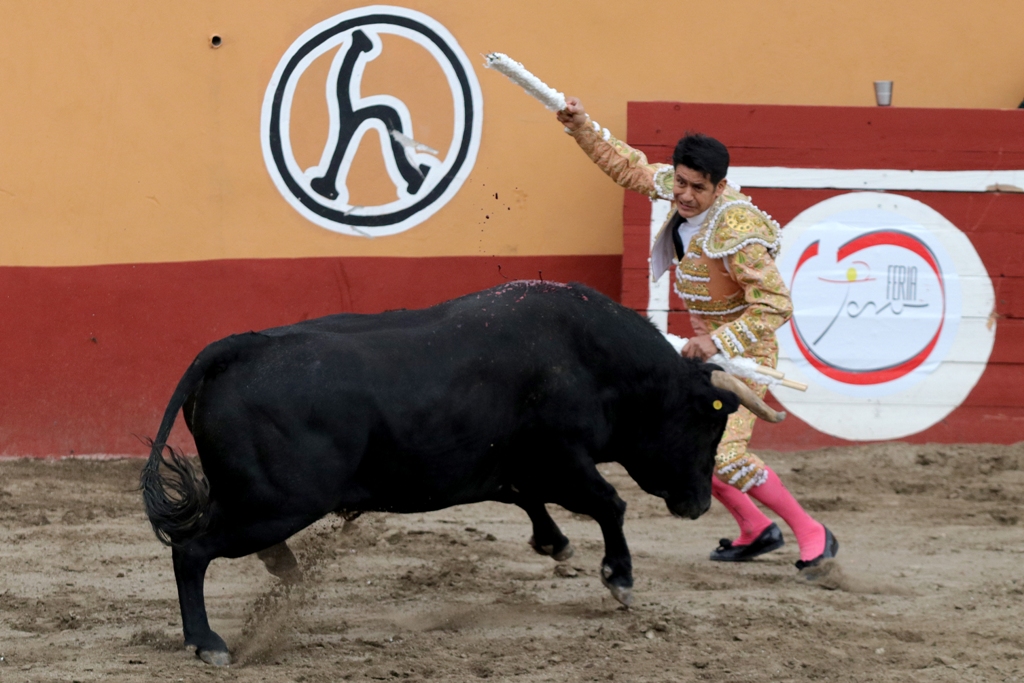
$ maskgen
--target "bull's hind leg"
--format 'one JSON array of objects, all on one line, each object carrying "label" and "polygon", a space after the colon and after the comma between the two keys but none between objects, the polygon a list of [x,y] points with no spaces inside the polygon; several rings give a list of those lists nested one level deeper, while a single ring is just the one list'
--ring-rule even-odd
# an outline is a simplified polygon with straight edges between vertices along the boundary
[{"label": "bull's hind leg", "polygon": [[543,503],[535,502],[517,502],[516,504],[526,512],[530,518],[533,526],[533,534],[528,542],[538,554],[550,556],[560,563],[573,557],[574,549],[569,540],[561,531],[548,512]]},{"label": "bull's hind leg", "polygon": [[173,548],[172,554],[186,646],[194,646],[198,657],[211,665],[224,666],[231,663],[231,656],[225,641],[209,627],[203,592],[205,573],[211,561],[217,557],[237,558],[267,549],[279,556],[281,551],[273,549],[280,547],[294,560],[284,541],[293,534],[315,521],[317,517],[310,515],[301,517],[294,517],[270,521],[250,520],[244,525],[224,523],[223,518],[214,515],[205,534],[183,546]]},{"label": "bull's hind leg", "polygon": [[281,579],[286,583],[298,583],[302,581],[303,576],[296,559],[286,542],[282,542],[257,552],[257,557],[262,561],[269,572],[273,575]]},{"label": "bull's hind leg", "polygon": [[183,626],[185,645],[195,647],[197,656],[207,663],[217,666],[225,666],[230,664],[230,655],[225,641],[210,628],[205,606],[204,593],[204,585],[205,573],[214,555],[204,551],[200,543],[192,542],[185,546],[172,548],[172,556]]}]

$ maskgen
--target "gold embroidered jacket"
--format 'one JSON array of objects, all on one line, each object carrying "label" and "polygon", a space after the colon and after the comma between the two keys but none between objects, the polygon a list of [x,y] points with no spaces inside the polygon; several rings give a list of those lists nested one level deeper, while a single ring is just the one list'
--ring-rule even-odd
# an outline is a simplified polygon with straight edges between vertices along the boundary
[{"label": "gold embroidered jacket", "polygon": [[[698,329],[706,329],[719,350],[728,357],[740,355],[757,358],[760,363],[774,366],[777,356],[775,331],[789,319],[793,310],[790,295],[773,261],[780,246],[779,225],[750,202],[749,198],[730,186],[712,206],[703,224],[691,240],[686,253],[676,269],[676,291],[684,299]],[[651,164],[643,153],[630,147],[588,119],[587,123],[575,131],[567,131],[595,163],[618,184],[654,199],[672,200],[674,169],[671,164]],[[651,255],[652,279],[658,279],[673,262],[670,230],[679,223],[674,209],[655,239]]]}]

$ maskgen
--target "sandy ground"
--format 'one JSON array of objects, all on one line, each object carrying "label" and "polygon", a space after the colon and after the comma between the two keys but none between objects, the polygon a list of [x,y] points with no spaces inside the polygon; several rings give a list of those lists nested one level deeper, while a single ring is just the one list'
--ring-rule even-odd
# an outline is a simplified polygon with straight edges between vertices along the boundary
[{"label": "sandy ground", "polygon": [[552,513],[576,547],[576,556],[562,565],[533,553],[525,543],[531,532],[525,514],[508,505],[482,504],[417,515],[367,514],[345,530],[341,519],[325,519],[291,540],[308,576],[304,585],[286,590],[253,557],[215,561],[207,577],[207,601],[212,625],[232,647],[237,662],[228,669],[211,669],[183,648],[169,551],[152,537],[135,488],[141,461],[0,461],[0,681],[333,681],[340,680],[465,681],[484,679],[524,681],[1012,681],[1024,678],[1024,583],[1021,502],[1024,498],[1024,447],[881,445],[765,456],[800,499],[835,532],[842,545],[838,560],[813,585],[796,577],[796,542],[750,564],[718,564],[706,559],[719,537],[733,534],[732,520],[718,505],[696,523],[672,518],[661,501],[641,492],[618,465],[602,468],[628,504],[626,531],[634,556],[636,605],[627,611],[612,599],[596,575],[603,550],[597,524],[554,507]]}]

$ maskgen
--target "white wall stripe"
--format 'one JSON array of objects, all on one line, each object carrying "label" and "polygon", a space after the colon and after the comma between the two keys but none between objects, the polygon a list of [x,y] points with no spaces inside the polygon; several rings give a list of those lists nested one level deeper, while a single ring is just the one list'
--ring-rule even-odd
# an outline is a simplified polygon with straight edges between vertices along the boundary
[{"label": "white wall stripe", "polygon": [[936,171],[882,169],[830,169],[736,166],[730,168],[728,178],[734,183],[744,187],[764,188],[925,191],[956,192],[1024,192],[1024,170],[1002,170]]},{"label": "white wall stripe", "polygon": [[[649,290],[648,305],[648,317],[662,333],[666,333],[668,329],[667,324],[670,301],[671,284],[674,276],[674,267],[663,274],[656,283],[650,283],[650,277],[647,278]],[[672,202],[660,199],[652,201],[651,210],[649,250],[653,247],[656,236],[672,209]]]}]

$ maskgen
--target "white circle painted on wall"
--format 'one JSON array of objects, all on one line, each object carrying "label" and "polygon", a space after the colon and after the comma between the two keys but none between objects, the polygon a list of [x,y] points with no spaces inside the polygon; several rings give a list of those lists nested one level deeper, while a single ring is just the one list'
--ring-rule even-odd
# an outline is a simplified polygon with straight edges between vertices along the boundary
[{"label": "white circle painted on wall", "polygon": [[785,408],[820,431],[844,439],[862,441],[902,438],[933,426],[961,404],[984,372],[995,339],[994,292],[988,273],[968,237],[942,215],[921,202],[902,195],[871,192],[854,192],[833,197],[805,210],[784,228],[779,270],[792,293],[795,315],[779,332],[780,368],[788,377],[811,385],[805,394],[783,391],[774,393]]},{"label": "white circle painted on wall", "polygon": [[[388,6],[368,6],[341,13],[308,29],[291,45],[280,60],[267,89],[262,107],[261,136],[265,164],[279,192],[299,213],[317,225],[344,234],[371,237],[398,234],[426,220],[453,198],[469,175],[478,154],[482,127],[483,103],[480,87],[471,63],[451,33],[431,17],[407,8]],[[360,87],[366,65],[383,53],[384,36],[410,41],[432,58],[443,73],[448,90],[437,94],[454,113],[449,147],[438,151],[416,141],[413,117],[403,100],[388,94],[362,96]],[[325,87],[330,129],[318,163],[303,169],[292,146],[292,111],[298,82],[321,56],[331,60]],[[394,186],[395,199],[374,205],[354,205],[349,202],[348,175],[363,137],[371,130],[377,133],[387,177]]]}]

